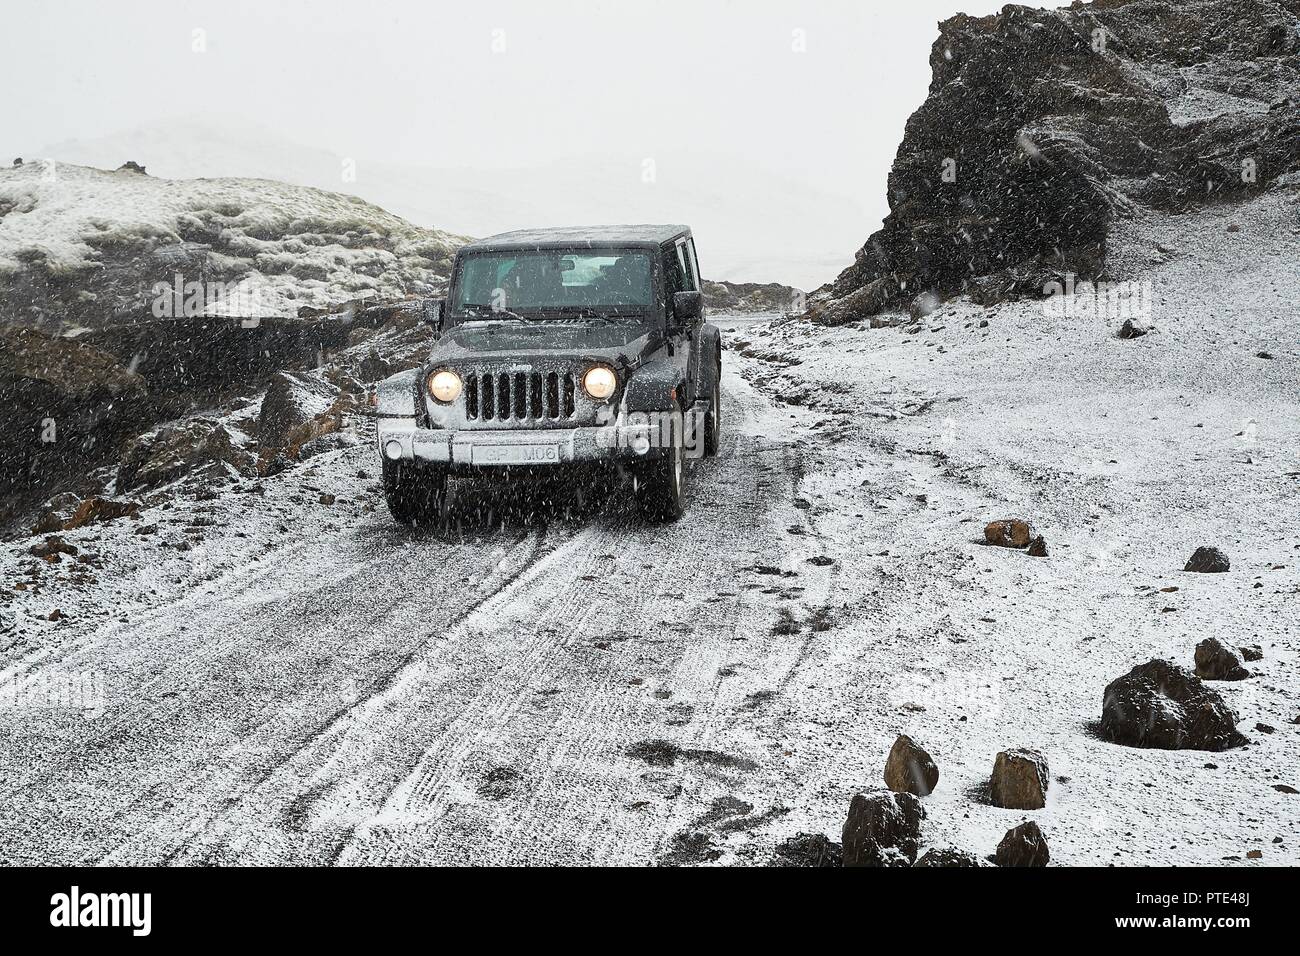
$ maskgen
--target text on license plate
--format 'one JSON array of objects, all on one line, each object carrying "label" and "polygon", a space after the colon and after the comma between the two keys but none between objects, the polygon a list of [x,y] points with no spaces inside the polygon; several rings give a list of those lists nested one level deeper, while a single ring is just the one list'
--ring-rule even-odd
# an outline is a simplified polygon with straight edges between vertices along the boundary
[{"label": "text on license plate", "polygon": [[473,464],[504,465],[558,464],[560,458],[558,445],[548,444],[521,444],[519,445],[474,445],[472,452]]}]

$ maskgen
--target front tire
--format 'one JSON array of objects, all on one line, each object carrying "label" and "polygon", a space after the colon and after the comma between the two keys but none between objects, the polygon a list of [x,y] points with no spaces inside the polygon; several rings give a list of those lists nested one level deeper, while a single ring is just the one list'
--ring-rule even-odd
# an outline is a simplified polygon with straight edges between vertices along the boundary
[{"label": "front tire", "polygon": [[681,436],[675,434],[670,447],[662,450],[653,461],[646,463],[638,478],[637,499],[640,512],[648,520],[659,523],[672,522],[681,517],[685,509],[685,475],[684,450]]},{"label": "front tire", "polygon": [[445,469],[404,460],[394,461],[384,458],[383,463],[383,489],[390,512],[396,521],[406,526],[418,527],[436,525],[445,513],[447,476]]}]

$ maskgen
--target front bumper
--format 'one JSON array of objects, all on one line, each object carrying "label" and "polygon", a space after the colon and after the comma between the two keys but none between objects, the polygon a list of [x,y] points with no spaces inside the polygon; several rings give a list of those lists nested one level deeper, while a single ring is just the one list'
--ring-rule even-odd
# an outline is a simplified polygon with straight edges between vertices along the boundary
[{"label": "front bumper", "polygon": [[655,455],[660,447],[653,424],[627,424],[560,429],[482,430],[451,430],[422,428],[409,418],[383,418],[378,421],[378,446],[382,457],[394,461],[403,460],[462,467],[542,467],[575,463],[644,459]]}]

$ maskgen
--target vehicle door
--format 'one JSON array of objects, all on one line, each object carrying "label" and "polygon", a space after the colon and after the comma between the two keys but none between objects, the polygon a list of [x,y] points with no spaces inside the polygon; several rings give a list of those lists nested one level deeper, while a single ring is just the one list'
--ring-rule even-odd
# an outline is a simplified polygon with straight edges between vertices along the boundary
[{"label": "vehicle door", "polygon": [[679,321],[673,311],[673,298],[675,293],[681,291],[701,291],[689,239],[679,239],[665,249],[664,264],[667,292],[667,301],[671,330],[669,339],[673,362],[680,369],[687,386],[687,393],[684,397],[687,407],[695,401],[696,353],[702,319]]}]

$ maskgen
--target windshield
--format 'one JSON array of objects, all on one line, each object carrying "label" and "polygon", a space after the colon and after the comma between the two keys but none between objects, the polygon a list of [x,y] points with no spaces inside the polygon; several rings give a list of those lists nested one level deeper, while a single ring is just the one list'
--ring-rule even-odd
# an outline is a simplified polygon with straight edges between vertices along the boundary
[{"label": "windshield", "polygon": [[590,311],[620,313],[644,312],[652,306],[651,258],[647,252],[614,250],[565,251],[561,250],[479,253],[463,257],[454,307],[459,311],[491,310],[497,313]]}]

